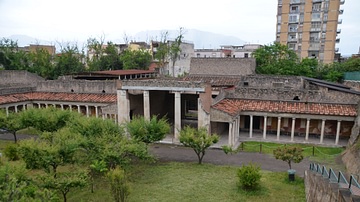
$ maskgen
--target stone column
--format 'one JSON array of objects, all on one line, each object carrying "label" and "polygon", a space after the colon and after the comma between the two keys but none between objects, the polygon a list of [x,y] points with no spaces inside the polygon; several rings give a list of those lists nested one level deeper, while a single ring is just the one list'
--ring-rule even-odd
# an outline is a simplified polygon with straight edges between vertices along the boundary
[{"label": "stone column", "polygon": [[105,114],[102,114],[102,119],[105,120]]},{"label": "stone column", "polygon": [[86,109],[86,116],[89,117],[89,106],[87,105],[85,105]]},{"label": "stone column", "polygon": [[72,111],[72,105],[69,105],[69,110]]},{"label": "stone column", "polygon": [[233,146],[233,129],[234,127],[233,124],[234,126],[233,122],[229,122],[229,126],[228,139],[228,144],[229,146]]},{"label": "stone column", "polygon": [[98,106],[95,106],[95,115],[97,119],[99,115],[98,112]]},{"label": "stone column", "polygon": [[341,120],[337,121],[337,127],[336,134],[335,145],[338,145],[339,141],[340,131],[341,125],[341,121],[339,121]]},{"label": "stone column", "polygon": [[13,106],[15,107],[15,113],[19,112],[18,111],[17,107],[18,105]]},{"label": "stone column", "polygon": [[280,140],[280,136],[281,122],[281,117],[278,117],[277,130],[277,140]]},{"label": "stone column", "polygon": [[150,120],[150,104],[149,91],[145,90],[143,91],[143,95],[144,111],[144,119],[146,120]]},{"label": "stone column", "polygon": [[323,142],[324,135],[325,129],[325,121],[327,120],[323,119],[322,122],[321,128],[320,143],[321,145]]},{"label": "stone column", "polygon": [[291,135],[291,142],[295,141],[294,140],[295,125],[296,118],[292,118],[292,122]]},{"label": "stone column", "polygon": [[81,113],[81,110],[80,105],[77,105],[78,111],[78,113]]},{"label": "stone column", "polygon": [[176,140],[178,140],[179,136],[179,132],[181,129],[181,93],[179,92],[175,92],[175,111],[174,115],[175,117],[174,134]]},{"label": "stone column", "polygon": [[61,110],[64,110],[64,108],[63,104],[60,104]]},{"label": "stone column", "polygon": [[38,105],[39,110],[41,108],[41,104],[40,103],[37,103]]},{"label": "stone column", "polygon": [[308,117],[306,125],[306,130],[305,141],[308,141],[309,135],[310,124],[310,120]]},{"label": "stone column", "polygon": [[27,110],[26,109],[26,104],[23,104],[23,111]]},{"label": "stone column", "polygon": [[7,105],[6,110],[6,116],[9,116],[9,107]]},{"label": "stone column", "polygon": [[48,104],[46,102],[45,104],[45,108],[48,108]]},{"label": "stone column", "polygon": [[264,121],[263,126],[264,124],[263,129],[263,139],[266,139],[267,127],[267,116],[264,116]]},{"label": "stone column", "polygon": [[253,115],[250,115],[250,119],[249,134],[249,138],[252,138],[253,134]]},{"label": "stone column", "polygon": [[53,104],[53,107],[56,108],[56,104]]},{"label": "stone column", "polygon": [[127,90],[117,90],[118,108],[118,123],[120,124],[125,123],[129,121],[130,121],[130,105],[129,101],[128,94]]}]

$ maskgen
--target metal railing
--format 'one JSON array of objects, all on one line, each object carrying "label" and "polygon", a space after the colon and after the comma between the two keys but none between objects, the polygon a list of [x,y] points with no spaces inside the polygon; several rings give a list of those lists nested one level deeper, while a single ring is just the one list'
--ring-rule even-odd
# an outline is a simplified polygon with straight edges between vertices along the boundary
[{"label": "metal railing", "polygon": [[338,175],[336,175],[334,170],[331,167],[328,171],[325,166],[320,166],[319,164],[311,163],[310,164],[310,170],[319,174],[323,177],[327,179],[332,183],[337,183],[340,189],[341,188],[349,189],[349,190],[353,195],[360,196],[360,185],[357,179],[352,175],[350,177],[349,183],[343,173],[340,171],[339,170]]}]

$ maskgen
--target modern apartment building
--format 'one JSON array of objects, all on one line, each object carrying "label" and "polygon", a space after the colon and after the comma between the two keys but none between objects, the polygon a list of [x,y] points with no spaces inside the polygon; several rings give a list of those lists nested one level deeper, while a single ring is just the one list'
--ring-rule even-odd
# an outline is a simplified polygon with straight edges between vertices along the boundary
[{"label": "modern apartment building", "polygon": [[343,12],[341,7],[345,2],[345,0],[278,0],[277,24],[276,35],[276,41],[286,45],[298,53],[301,58],[309,57],[312,58],[317,58],[320,62],[327,63],[332,63],[334,60],[334,56],[339,50],[335,45],[341,41],[338,35],[341,31],[337,26],[343,22],[338,18]]}]

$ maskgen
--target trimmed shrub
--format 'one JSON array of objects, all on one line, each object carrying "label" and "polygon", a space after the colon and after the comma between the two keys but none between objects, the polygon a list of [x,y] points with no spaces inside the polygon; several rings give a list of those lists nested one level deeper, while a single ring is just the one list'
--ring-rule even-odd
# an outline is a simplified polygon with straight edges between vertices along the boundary
[{"label": "trimmed shrub", "polygon": [[260,172],[261,170],[260,166],[257,165],[252,163],[247,164],[249,165],[244,165],[240,168],[239,168],[237,173],[238,177],[238,184],[239,188],[250,189],[254,189],[258,188],[259,184],[260,184],[261,174]]},{"label": "trimmed shrub", "polygon": [[5,147],[4,152],[5,156],[9,159],[7,160],[14,161],[21,159],[19,158],[18,147],[16,144],[9,144]]}]

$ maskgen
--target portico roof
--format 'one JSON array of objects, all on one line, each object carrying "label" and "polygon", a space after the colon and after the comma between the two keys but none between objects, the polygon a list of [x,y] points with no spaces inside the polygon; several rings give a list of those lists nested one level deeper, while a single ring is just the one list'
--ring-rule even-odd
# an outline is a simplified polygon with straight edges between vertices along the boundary
[{"label": "portico roof", "polygon": [[319,103],[310,103],[293,101],[284,101],[262,100],[233,99],[226,98],[212,106],[212,108],[226,113],[232,116],[234,116],[242,112],[257,112],[280,113],[305,114],[318,115],[344,116],[357,117],[357,105],[345,104]]},{"label": "portico roof", "polygon": [[116,102],[117,98],[117,94],[109,94],[81,93],[73,93],[53,92],[31,92],[27,93],[22,93],[5,95],[1,95],[0,98],[0,104],[14,103],[18,102],[29,101],[39,100],[44,101],[56,101],[79,102],[102,103],[111,103]]}]

